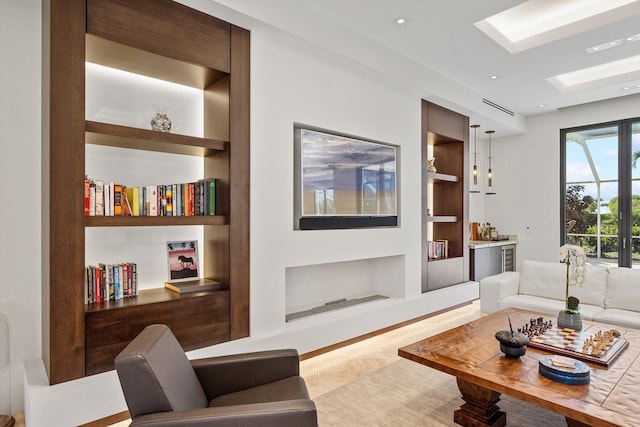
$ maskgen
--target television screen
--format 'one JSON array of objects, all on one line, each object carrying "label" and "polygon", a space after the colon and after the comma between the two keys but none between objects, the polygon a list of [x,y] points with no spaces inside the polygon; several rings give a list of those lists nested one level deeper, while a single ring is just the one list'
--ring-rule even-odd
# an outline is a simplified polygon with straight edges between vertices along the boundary
[{"label": "television screen", "polygon": [[397,226],[396,167],[398,148],[393,145],[301,125],[294,125],[294,132],[296,167],[295,225],[297,229],[328,229]]}]

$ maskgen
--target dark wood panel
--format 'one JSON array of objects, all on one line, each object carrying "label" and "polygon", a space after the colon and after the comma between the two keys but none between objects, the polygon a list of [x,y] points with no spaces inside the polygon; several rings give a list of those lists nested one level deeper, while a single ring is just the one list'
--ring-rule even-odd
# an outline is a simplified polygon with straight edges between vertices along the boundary
[{"label": "dark wood panel", "polygon": [[84,157],[84,29],[85,3],[76,1],[48,0],[43,2],[43,17],[49,17],[43,28],[44,73],[43,80],[48,82],[43,89],[43,161],[48,163],[49,167],[42,170],[45,174],[43,192],[49,199],[43,206],[48,217],[48,229],[43,230],[43,244],[48,251],[43,263],[48,279],[43,280],[43,356],[51,385],[81,377],[84,373],[84,299],[82,287],[84,270],[84,173]]},{"label": "dark wood panel", "polygon": [[189,298],[181,298],[165,302],[115,309],[88,312],[86,316],[86,339],[87,345],[86,374],[89,375],[113,369],[113,361],[116,355],[138,334],[149,324],[160,323],[167,324],[186,351],[229,340],[229,291],[218,291]]},{"label": "dark wood panel", "polygon": [[468,133],[468,129],[465,129],[465,116],[441,106],[431,103],[427,103],[427,110],[428,131],[438,135],[460,141],[466,140],[465,137],[465,132]]},{"label": "dark wood panel", "polygon": [[231,32],[231,56],[230,118],[230,187],[231,194],[230,203],[230,243],[229,247],[230,261],[231,313],[231,338],[235,339],[249,336],[250,331],[249,304],[249,286],[250,192],[249,154],[250,148],[250,32],[232,25]]},{"label": "dark wood panel", "polygon": [[[463,158],[464,150],[464,142],[461,140],[455,143],[435,145],[433,151],[435,159],[435,166],[438,172],[444,173],[460,177],[464,174],[463,166],[464,164],[464,156]],[[458,181],[462,184],[462,179]]]},{"label": "dark wood panel", "polygon": [[198,65],[215,70],[230,72],[230,25],[226,22],[170,0],[87,0],[87,33],[146,51]]},{"label": "dark wood panel", "polygon": [[205,118],[204,125],[204,135],[209,138],[214,138],[227,141],[229,140],[230,113],[229,109],[230,85],[230,78],[226,77],[205,88],[204,93],[204,114]]},{"label": "dark wood panel", "polygon": [[133,226],[171,226],[194,225],[223,225],[227,223],[227,219],[225,216],[218,215],[214,216],[91,216],[85,217],[85,226],[90,227]]},{"label": "dark wood panel", "polygon": [[225,72],[211,69],[199,65],[177,60],[111,41],[91,34],[86,34],[86,60],[89,62],[141,75],[192,87],[200,89],[204,89],[227,75]]}]

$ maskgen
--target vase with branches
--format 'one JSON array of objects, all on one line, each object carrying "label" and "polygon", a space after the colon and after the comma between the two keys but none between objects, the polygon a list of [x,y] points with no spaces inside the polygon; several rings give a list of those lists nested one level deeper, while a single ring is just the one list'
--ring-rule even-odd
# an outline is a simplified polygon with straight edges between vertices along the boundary
[{"label": "vase with branches", "polygon": [[579,246],[566,244],[560,248],[560,262],[566,264],[565,287],[565,308],[560,311],[558,318],[558,327],[568,327],[574,329],[582,329],[582,323],[579,312],[579,304],[580,302],[578,298],[569,294],[569,290],[571,286],[580,286],[585,282],[586,268],[586,254],[583,248]]}]

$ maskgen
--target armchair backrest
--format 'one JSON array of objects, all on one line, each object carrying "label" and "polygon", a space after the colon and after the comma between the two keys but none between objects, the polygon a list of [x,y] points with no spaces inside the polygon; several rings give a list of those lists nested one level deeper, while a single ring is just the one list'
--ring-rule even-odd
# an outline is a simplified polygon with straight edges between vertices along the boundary
[{"label": "armchair backrest", "polygon": [[208,402],[201,385],[183,349],[169,328],[165,325],[149,325],[132,341],[122,351],[115,359],[115,365],[129,410],[132,418],[139,415],[158,412],[175,411],[207,407]]}]

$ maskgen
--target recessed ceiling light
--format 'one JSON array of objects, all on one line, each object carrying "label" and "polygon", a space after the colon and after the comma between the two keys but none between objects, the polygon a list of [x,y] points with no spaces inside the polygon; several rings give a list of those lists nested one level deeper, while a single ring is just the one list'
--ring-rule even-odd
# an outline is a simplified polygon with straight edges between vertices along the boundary
[{"label": "recessed ceiling light", "polygon": [[538,108],[542,108],[546,107],[546,104],[538,104],[537,106]]},{"label": "recessed ceiling light", "polygon": [[496,80],[500,78],[500,76],[498,75],[493,75],[489,76],[489,79],[492,80]]},{"label": "recessed ceiling light", "polygon": [[571,93],[603,87],[621,84],[636,80],[640,80],[640,55],[619,60],[555,76],[547,79],[553,85],[565,93]]},{"label": "recessed ceiling light", "polygon": [[530,0],[474,24],[478,28],[511,53],[515,53],[580,33],[640,13],[640,2],[633,0],[568,0],[559,1],[538,0]]},{"label": "recessed ceiling light", "polygon": [[407,19],[403,17],[400,17],[395,20],[396,24],[401,25],[403,25],[407,23]]},{"label": "recessed ceiling light", "polygon": [[586,49],[589,54],[594,53],[602,51],[610,48],[617,47],[622,45],[626,42],[627,43],[631,43],[640,40],[640,34],[635,34],[627,37],[614,40],[598,44],[599,45],[592,46]]}]

